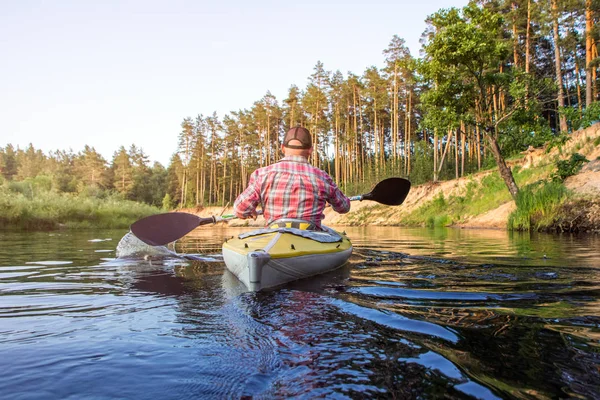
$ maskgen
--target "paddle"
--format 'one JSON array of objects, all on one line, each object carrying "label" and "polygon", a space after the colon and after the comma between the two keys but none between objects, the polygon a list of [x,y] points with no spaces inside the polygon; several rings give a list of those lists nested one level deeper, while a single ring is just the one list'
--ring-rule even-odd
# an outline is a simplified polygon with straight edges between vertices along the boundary
[{"label": "paddle", "polygon": [[[220,222],[237,218],[235,215],[214,216],[203,218],[193,214],[176,212],[152,215],[139,220],[135,222],[131,225],[131,230],[135,236],[147,244],[154,246],[161,246],[174,241],[184,236],[199,226]],[[382,180],[369,193],[361,195],[350,197],[351,201],[371,200],[386,205],[394,206],[402,204],[409,192],[411,185],[409,180],[395,177]]]}]

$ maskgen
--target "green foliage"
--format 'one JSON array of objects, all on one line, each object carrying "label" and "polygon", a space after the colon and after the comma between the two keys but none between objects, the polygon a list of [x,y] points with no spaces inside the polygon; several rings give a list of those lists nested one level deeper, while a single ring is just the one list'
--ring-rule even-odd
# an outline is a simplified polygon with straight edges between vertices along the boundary
[{"label": "green foliage", "polygon": [[433,200],[427,203],[422,206],[408,217],[407,217],[405,222],[409,225],[419,225],[431,227],[438,227],[450,225],[452,221],[448,214],[448,205],[443,193],[440,192]]},{"label": "green foliage", "polygon": [[600,102],[597,101],[592,103],[581,112],[578,107],[566,107],[559,109],[559,112],[566,117],[568,126],[573,131],[584,129],[599,121],[600,121]]},{"label": "green foliage", "polygon": [[511,230],[527,231],[532,230],[538,230],[551,225],[558,207],[566,199],[568,192],[566,188],[562,183],[551,181],[541,181],[530,185],[523,186],[518,193],[516,200],[517,209],[509,215],[508,224],[508,228]]},{"label": "green foliage", "polygon": [[525,150],[528,146],[539,147],[545,144],[554,137],[553,131],[545,119],[539,117],[543,110],[541,103],[527,93],[534,91],[541,94],[547,92],[551,95],[554,83],[545,79],[534,79],[530,75],[523,73],[515,73],[508,85],[511,97],[514,101],[512,108],[512,113],[506,115],[503,121],[499,126],[499,130],[500,134],[498,140],[504,155],[509,156]]},{"label": "green foliage", "polygon": [[513,114],[512,118],[507,119],[505,123],[502,125],[501,134],[498,139],[500,145],[503,153],[507,157],[513,155],[518,154],[530,146],[535,147],[540,147],[554,138],[553,132],[547,124],[542,120],[535,117],[535,114],[529,110],[519,110]]},{"label": "green foliage", "polygon": [[432,203],[433,207],[439,210],[443,210],[446,206],[447,205],[446,201],[442,192],[441,192],[433,199]]},{"label": "green foliage", "polygon": [[[455,194],[448,195],[441,191],[432,201],[426,203],[405,217],[404,221],[406,225],[425,226],[433,227],[438,226],[445,226],[455,223],[459,223],[472,216],[477,216],[494,209],[512,200],[504,182],[497,171],[493,171],[484,176],[479,181],[474,179],[467,183],[463,189]],[[542,167],[522,169],[517,167],[513,169],[517,183],[526,187],[528,182],[539,181],[541,177],[547,176],[552,165]]]},{"label": "green foliage", "polygon": [[562,132],[557,135],[554,136],[548,140],[545,152],[548,153],[554,148],[562,149],[565,143],[566,143],[571,139],[570,135],[564,132]]},{"label": "green foliage", "polygon": [[173,207],[171,197],[169,193],[166,193],[162,201],[162,209],[165,210],[171,210]]},{"label": "green foliage", "polygon": [[555,174],[553,174],[552,179],[557,182],[561,182],[568,177],[574,175],[581,170],[584,163],[589,162],[584,156],[578,153],[573,153],[569,159],[565,160],[559,160],[556,164],[557,170]]},{"label": "green foliage", "polygon": [[429,216],[427,219],[426,226],[432,228],[440,227],[444,227],[448,226],[452,224],[452,220],[450,216],[446,214],[441,214],[443,215]]},{"label": "green foliage", "polygon": [[0,188],[0,207],[3,211],[0,217],[0,228],[18,228],[32,230],[50,230],[63,226],[77,228],[85,227],[108,228],[126,228],[137,219],[160,212],[157,208],[144,204],[123,200],[115,196],[107,196],[103,199],[89,196],[56,193],[51,191],[38,192],[34,196],[21,192],[22,186],[5,185]]},{"label": "green foliage", "polygon": [[413,185],[421,184],[433,180],[433,148],[424,141],[419,139],[414,146],[414,153],[412,158],[410,178]]}]

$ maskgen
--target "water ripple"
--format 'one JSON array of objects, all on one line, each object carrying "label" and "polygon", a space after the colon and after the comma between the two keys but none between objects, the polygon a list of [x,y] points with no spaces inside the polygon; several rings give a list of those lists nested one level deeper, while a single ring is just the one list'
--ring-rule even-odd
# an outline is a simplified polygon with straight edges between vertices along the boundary
[{"label": "water ripple", "polygon": [[454,398],[598,398],[600,331],[600,243],[589,238],[567,239],[490,232],[348,228],[356,248],[348,265],[328,274],[260,293],[250,293],[225,269],[218,249],[223,237],[233,235],[230,228],[199,229],[174,247],[148,248],[125,232],[47,233],[2,235],[5,245],[0,251],[0,369],[0,393],[15,398],[79,399],[94,398],[178,399],[183,398]]}]

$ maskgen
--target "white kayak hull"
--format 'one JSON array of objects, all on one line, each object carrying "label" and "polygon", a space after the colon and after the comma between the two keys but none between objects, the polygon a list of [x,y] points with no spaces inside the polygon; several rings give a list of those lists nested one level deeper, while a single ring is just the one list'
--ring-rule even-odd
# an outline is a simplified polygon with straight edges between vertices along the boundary
[{"label": "white kayak hull", "polygon": [[352,253],[352,246],[348,238],[344,235],[337,235],[342,239],[338,242],[320,243],[308,238],[300,237],[284,232],[271,232],[241,239],[239,238],[230,240],[223,245],[223,256],[226,266],[249,290],[256,291],[281,285],[294,281],[325,273],[337,269],[346,263]]}]

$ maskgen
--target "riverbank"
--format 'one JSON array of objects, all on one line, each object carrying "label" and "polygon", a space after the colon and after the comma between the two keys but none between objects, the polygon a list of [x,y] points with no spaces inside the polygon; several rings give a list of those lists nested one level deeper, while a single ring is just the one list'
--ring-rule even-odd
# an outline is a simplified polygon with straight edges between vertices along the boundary
[{"label": "riverbank", "polygon": [[[388,207],[372,202],[353,202],[350,213],[341,215],[329,209],[325,211],[324,223],[333,226],[379,225],[384,226],[449,226],[461,228],[507,229],[510,216],[517,208],[497,170],[490,170],[453,180],[414,186],[405,201],[400,207]],[[557,169],[557,161],[569,159],[573,153],[581,154],[589,160],[577,174],[569,177],[564,181],[565,193],[555,204],[548,201],[548,206],[534,214],[531,229],[560,232],[600,232],[600,123],[574,133],[566,143],[548,150],[544,148],[530,149],[518,157],[508,161],[519,187],[527,189],[551,180]],[[203,216],[232,213],[231,208],[210,207],[205,209],[185,210]],[[234,220],[228,223],[233,226],[264,226],[264,220],[259,217],[256,221]],[[539,228],[535,218],[543,219],[544,223]]]},{"label": "riverbank", "polygon": [[13,230],[42,231],[48,231],[65,228],[69,229],[110,228],[127,228],[133,222],[140,218],[160,212],[158,208],[146,204],[122,199],[116,196],[99,197],[54,192],[42,190],[36,190],[33,185],[23,192],[18,192],[6,190],[0,190],[0,229]]}]

